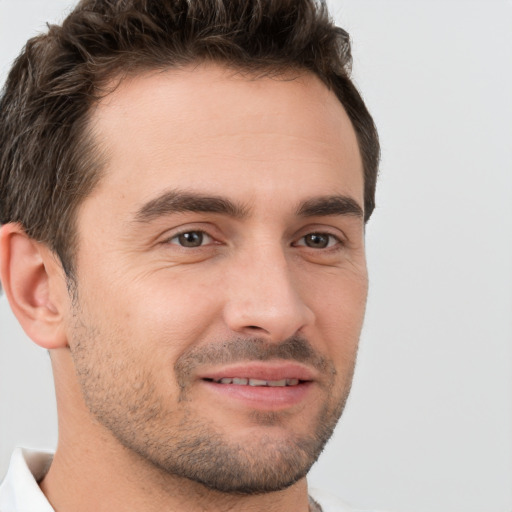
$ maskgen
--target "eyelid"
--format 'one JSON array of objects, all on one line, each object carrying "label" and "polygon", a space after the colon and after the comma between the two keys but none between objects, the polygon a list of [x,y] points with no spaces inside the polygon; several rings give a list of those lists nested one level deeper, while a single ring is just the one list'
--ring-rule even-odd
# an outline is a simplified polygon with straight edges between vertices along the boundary
[{"label": "eyelid", "polygon": [[[343,246],[345,243],[343,239],[339,236],[325,231],[318,230],[316,231],[311,231],[300,237],[293,245],[296,246],[306,247],[310,249],[319,250],[326,250],[331,249],[336,246]],[[305,240],[305,238],[310,235],[317,235],[326,236],[335,241],[334,243],[328,243],[327,247],[323,248],[315,248],[307,246],[305,242],[300,244],[300,242]]]},{"label": "eyelid", "polygon": [[218,243],[222,243],[222,235],[216,227],[209,223],[191,223],[183,224],[167,230],[160,235],[161,244],[174,246],[186,249],[191,249],[184,247],[177,243],[172,243],[173,240],[182,235],[188,233],[202,233],[204,237],[209,239],[208,243],[204,243],[200,246],[196,247],[197,249]]},{"label": "eyelid", "polygon": [[335,238],[343,245],[348,244],[348,238],[346,234],[341,227],[335,224],[328,224],[312,222],[312,223],[305,225],[299,230],[296,231],[296,240],[301,239],[308,235],[315,234],[330,236]]},{"label": "eyelid", "polygon": [[207,231],[198,229],[188,229],[175,233],[171,236],[166,238],[165,243],[171,244],[189,249],[192,247],[186,247],[177,242],[172,242],[177,239],[181,236],[190,233],[198,233],[202,234],[203,238],[201,245],[197,246],[196,248],[202,247],[210,245],[216,241],[213,236],[208,233]]}]

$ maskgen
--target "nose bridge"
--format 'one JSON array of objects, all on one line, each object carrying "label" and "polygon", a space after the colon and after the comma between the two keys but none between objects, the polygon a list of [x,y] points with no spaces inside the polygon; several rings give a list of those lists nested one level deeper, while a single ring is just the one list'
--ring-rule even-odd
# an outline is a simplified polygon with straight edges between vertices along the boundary
[{"label": "nose bridge", "polygon": [[279,242],[269,242],[252,248],[239,254],[233,270],[233,279],[229,287],[229,295],[226,305],[225,318],[230,328],[236,332],[266,337],[272,340],[281,341],[295,334],[301,329],[313,321],[313,314],[301,296],[296,276],[292,270],[289,259],[286,254],[285,249]]}]

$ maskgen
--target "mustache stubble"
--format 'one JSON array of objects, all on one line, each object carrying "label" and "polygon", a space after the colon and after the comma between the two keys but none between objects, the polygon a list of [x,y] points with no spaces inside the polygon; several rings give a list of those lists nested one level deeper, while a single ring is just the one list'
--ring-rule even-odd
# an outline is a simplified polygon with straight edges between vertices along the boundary
[{"label": "mustache stubble", "polygon": [[279,343],[270,342],[262,338],[254,337],[240,337],[196,347],[182,354],[177,360],[174,366],[175,373],[182,397],[191,383],[197,368],[206,365],[223,365],[253,361],[287,360],[305,364],[314,368],[322,375],[329,376],[331,381],[337,372],[333,363],[313,348],[308,340],[304,336],[295,335]]}]

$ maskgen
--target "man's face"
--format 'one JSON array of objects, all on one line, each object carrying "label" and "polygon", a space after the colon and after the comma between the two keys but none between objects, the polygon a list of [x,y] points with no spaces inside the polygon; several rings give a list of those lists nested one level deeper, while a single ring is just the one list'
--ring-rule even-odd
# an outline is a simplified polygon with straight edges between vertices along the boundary
[{"label": "man's face", "polygon": [[258,492],[282,489],[304,476],[331,434],[349,391],[366,300],[367,284],[364,245],[362,165],[354,132],[338,99],[314,76],[248,79],[213,64],[149,74],[125,81],[93,111],[93,129],[107,156],[106,170],[98,187],[83,203],[78,214],[77,296],[68,323],[69,343],[87,408],[124,445],[160,469],[225,492]]}]

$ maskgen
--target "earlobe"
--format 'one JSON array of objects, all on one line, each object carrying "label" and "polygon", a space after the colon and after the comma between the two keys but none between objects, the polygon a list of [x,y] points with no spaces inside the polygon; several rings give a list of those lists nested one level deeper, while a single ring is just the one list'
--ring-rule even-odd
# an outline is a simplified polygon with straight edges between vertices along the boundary
[{"label": "earlobe", "polygon": [[66,285],[60,267],[50,251],[42,244],[30,238],[19,224],[10,223],[3,226],[0,230],[0,277],[6,294],[15,315],[28,336],[37,344],[44,348],[49,349],[61,348],[67,346],[67,342],[63,322],[64,295],[60,291]]}]

